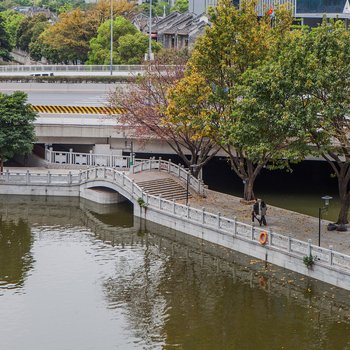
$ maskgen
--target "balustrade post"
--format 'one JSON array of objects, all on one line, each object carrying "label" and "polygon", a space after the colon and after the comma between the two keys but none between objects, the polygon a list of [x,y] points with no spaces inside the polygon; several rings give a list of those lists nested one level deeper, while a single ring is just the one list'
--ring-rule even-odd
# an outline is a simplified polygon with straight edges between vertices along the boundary
[{"label": "balustrade post", "polygon": [[109,167],[113,167],[113,158],[112,153],[109,157]]},{"label": "balustrade post", "polygon": [[104,167],[103,170],[103,176],[105,180],[107,176],[106,173],[106,167]]},{"label": "balustrade post", "polygon": [[168,173],[172,172],[171,171],[171,159],[168,159]]},{"label": "balustrade post", "polygon": [[268,233],[268,240],[267,244],[270,246],[272,246],[273,242],[273,234],[272,230],[270,230],[266,233]]},{"label": "balustrade post", "polygon": [[217,217],[217,228],[220,229],[221,225],[221,214],[222,213],[218,212]]},{"label": "balustrade post", "polygon": [[131,186],[131,193],[134,194],[134,179],[132,179]]},{"label": "balustrade post", "polygon": [[308,239],[307,255],[307,256],[311,256],[312,254],[312,250],[311,241],[312,243],[311,239]]},{"label": "balustrade post", "polygon": [[206,223],[205,222],[205,209],[203,206],[202,211],[202,224]]},{"label": "balustrade post", "polygon": [[159,201],[159,209],[162,209],[161,202],[162,198],[161,193],[158,197]]},{"label": "balustrade post", "polygon": [[7,169],[5,173],[5,181],[8,182],[9,182],[10,178],[10,173],[8,169]]},{"label": "balustrade post", "polygon": [[125,175],[123,171],[122,178],[122,185],[125,186]]},{"label": "balustrade post", "polygon": [[251,227],[251,240],[254,241],[255,226],[254,223]]},{"label": "balustrade post", "polygon": [[175,199],[172,200],[173,204],[173,214],[177,213],[176,212],[175,201]]},{"label": "balustrade post", "polygon": [[95,178],[98,178],[98,168],[95,168]]},{"label": "balustrade post", "polygon": [[92,166],[93,164],[93,152],[91,149],[89,152],[88,159],[88,163],[87,161],[88,165]]},{"label": "balustrade post", "polygon": [[186,217],[189,218],[189,206],[187,203],[186,213]]},{"label": "balustrade post", "polygon": [[70,170],[68,173],[68,184],[72,184],[72,174]]},{"label": "balustrade post", "polygon": [[152,166],[152,157],[150,157],[149,164],[149,169],[151,172]]},{"label": "balustrade post", "polygon": [[178,175],[179,179],[181,175],[181,165],[182,164],[178,163]]},{"label": "balustrade post", "polygon": [[159,157],[158,164],[158,171],[161,171],[161,163],[162,157]]},{"label": "balustrade post", "polygon": [[55,158],[54,160],[55,155],[53,151],[53,147],[51,147],[49,148],[50,152],[50,157],[49,162],[51,163],[55,163]]},{"label": "balustrade post", "polygon": [[71,148],[69,149],[68,160],[68,164],[73,164],[73,153],[72,155],[73,149]]},{"label": "balustrade post", "polygon": [[78,182],[81,183],[82,179],[82,173],[80,169],[79,171],[78,178]]},{"label": "balustrade post", "polygon": [[47,184],[51,184],[51,174],[49,170],[47,173]]},{"label": "balustrade post", "polygon": [[30,182],[30,174],[28,169],[26,172],[26,184],[29,184]]},{"label": "balustrade post", "polygon": [[234,219],[233,226],[234,224],[233,231],[235,237],[237,234],[237,217],[234,217],[233,221]]},{"label": "balustrade post", "polygon": [[333,251],[333,247],[331,244],[329,247],[329,265],[333,266],[331,265],[333,265],[333,258],[334,254]]},{"label": "balustrade post", "polygon": [[292,248],[291,250],[292,246],[292,242],[291,235],[289,235],[288,238],[288,252],[291,252]]},{"label": "balustrade post", "polygon": [[145,200],[147,207],[149,203],[149,200],[148,193],[145,193]]}]

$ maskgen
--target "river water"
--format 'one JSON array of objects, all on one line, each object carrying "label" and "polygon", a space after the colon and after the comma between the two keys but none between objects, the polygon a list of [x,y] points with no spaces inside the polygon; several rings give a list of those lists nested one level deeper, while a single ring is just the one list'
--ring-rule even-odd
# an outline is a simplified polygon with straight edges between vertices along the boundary
[{"label": "river water", "polygon": [[8,350],[49,350],[174,349],[207,350],[224,349],[350,349],[350,293],[262,263],[245,256],[216,247],[148,222],[143,222],[133,217],[131,205],[102,206],[78,199],[0,196],[0,348]]}]

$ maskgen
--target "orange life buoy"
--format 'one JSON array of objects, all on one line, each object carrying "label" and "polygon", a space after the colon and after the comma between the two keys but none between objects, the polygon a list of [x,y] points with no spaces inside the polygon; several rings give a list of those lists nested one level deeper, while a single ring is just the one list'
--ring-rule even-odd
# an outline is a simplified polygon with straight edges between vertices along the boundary
[{"label": "orange life buoy", "polygon": [[260,244],[263,245],[265,245],[266,244],[268,239],[268,235],[267,232],[263,231],[260,234],[259,241],[260,239]]}]

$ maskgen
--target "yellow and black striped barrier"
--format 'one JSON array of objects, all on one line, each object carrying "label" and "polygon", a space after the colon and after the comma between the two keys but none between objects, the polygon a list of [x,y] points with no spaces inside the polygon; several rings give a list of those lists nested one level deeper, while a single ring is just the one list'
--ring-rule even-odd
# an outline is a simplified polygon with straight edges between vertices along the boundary
[{"label": "yellow and black striped barrier", "polygon": [[108,115],[123,114],[123,109],[119,108],[102,107],[84,106],[59,106],[33,105],[32,107],[34,111],[41,113],[45,113],[76,114],[106,114]]}]

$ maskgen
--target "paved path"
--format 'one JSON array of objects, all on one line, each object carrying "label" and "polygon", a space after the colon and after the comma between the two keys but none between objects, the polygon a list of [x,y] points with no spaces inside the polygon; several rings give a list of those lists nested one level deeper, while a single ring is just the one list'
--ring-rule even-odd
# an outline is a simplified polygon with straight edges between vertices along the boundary
[{"label": "paved path", "polygon": [[[294,238],[306,241],[311,238],[313,244],[318,245],[318,218],[313,217],[276,207],[269,206],[267,202],[268,208],[266,219],[268,224],[266,229],[285,235],[290,235]],[[224,216],[230,218],[236,217],[238,221],[251,224],[251,214],[252,206],[240,203],[240,198],[214,191],[208,190],[208,196],[204,198],[194,195],[189,201],[189,205],[200,209],[204,207],[209,212],[216,213],[220,212]],[[328,222],[322,219],[321,246],[328,248],[332,245],[334,250],[350,255],[350,232],[327,231],[326,228]],[[144,171],[146,172],[129,175],[136,180],[160,179],[171,176],[168,173],[155,171]],[[40,173],[48,172],[46,168],[16,168],[12,167],[8,169],[12,172],[23,172],[28,169]],[[49,169],[53,173],[61,173],[69,170],[59,169]],[[176,177],[172,177],[175,181],[179,181]],[[184,204],[184,200],[177,202]],[[70,170],[76,172],[79,170]]]},{"label": "paved path", "polygon": [[[291,235],[291,237],[305,241],[311,239],[314,245],[318,245],[318,218],[306,215],[280,208],[270,206],[267,202],[268,207],[267,216],[267,225],[266,229],[285,235]],[[193,197],[189,199],[189,205],[201,209],[204,207],[208,212],[216,213],[220,212],[224,216],[230,218],[236,217],[238,221],[251,224],[251,217],[252,205],[247,205],[240,202],[241,198],[214,191],[208,190],[208,195],[205,199],[197,196],[192,193]],[[321,234],[321,246],[327,248],[333,246],[334,250],[350,255],[350,232],[327,231],[326,226],[330,222],[322,219]],[[169,176],[169,174],[155,171],[146,171],[131,176],[137,181],[141,178],[145,180],[152,179],[163,178]],[[185,200],[176,202],[185,204]],[[178,178],[173,178],[178,182]]]}]

